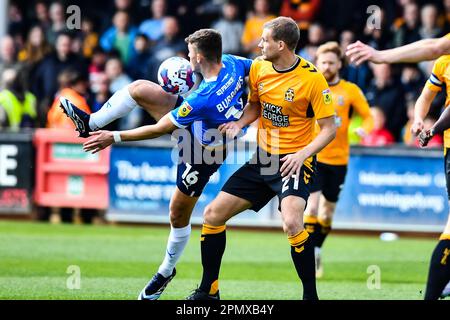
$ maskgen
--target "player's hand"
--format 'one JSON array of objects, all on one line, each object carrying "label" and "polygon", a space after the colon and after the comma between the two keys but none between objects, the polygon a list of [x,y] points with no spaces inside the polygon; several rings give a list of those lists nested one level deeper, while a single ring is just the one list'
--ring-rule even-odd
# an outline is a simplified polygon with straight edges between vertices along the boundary
[{"label": "player's hand", "polygon": [[289,154],[284,157],[279,161],[283,162],[283,163],[280,169],[281,175],[283,177],[289,176],[289,177],[295,174],[298,179],[300,172],[300,170],[305,160],[305,158],[301,151],[291,154]]},{"label": "player's hand", "polygon": [[92,152],[92,154],[94,154],[104,149],[114,143],[113,133],[109,131],[101,130],[100,131],[96,131],[88,133],[93,137],[83,144],[83,150],[86,152]]},{"label": "player's hand", "polygon": [[370,46],[365,44],[360,41],[356,41],[356,42],[348,45],[346,51],[346,56],[350,57],[350,62],[359,65],[366,61],[370,61],[376,63],[384,63],[381,59],[379,51],[374,49]]},{"label": "player's hand", "polygon": [[421,132],[423,131],[424,127],[424,123],[422,119],[415,119],[411,127],[411,133],[415,136],[416,136]]},{"label": "player's hand", "polygon": [[220,125],[218,128],[221,134],[225,134],[227,138],[232,139],[234,139],[239,133],[241,129],[241,127],[234,121],[230,121],[232,122],[225,123]]},{"label": "player's hand", "polygon": [[430,129],[426,129],[428,130],[424,130],[421,132],[420,133],[418,137],[419,145],[422,147],[426,147],[429,142],[432,139],[433,135],[433,131]]}]

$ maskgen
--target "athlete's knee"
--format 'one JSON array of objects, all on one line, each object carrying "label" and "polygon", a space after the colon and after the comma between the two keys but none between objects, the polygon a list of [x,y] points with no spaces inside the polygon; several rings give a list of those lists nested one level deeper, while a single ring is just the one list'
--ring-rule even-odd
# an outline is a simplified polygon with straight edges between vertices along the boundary
[{"label": "athlete's knee", "polygon": [[313,206],[313,205],[310,206],[308,205],[305,211],[305,216],[316,217],[318,216],[318,210],[317,206]]},{"label": "athlete's knee", "polygon": [[170,222],[173,227],[177,228],[181,228],[187,226],[189,223],[190,218],[191,214],[191,210],[188,210],[186,206],[182,203],[176,202],[171,202],[170,206],[169,207],[169,212]]},{"label": "athlete's knee", "polygon": [[137,101],[141,99],[145,96],[145,90],[149,85],[149,81],[145,80],[137,80],[128,85],[128,90],[130,95],[133,99]]},{"label": "athlete's knee", "polygon": [[319,214],[318,219],[319,220],[321,224],[327,225],[331,225],[335,209],[336,204],[325,200]]},{"label": "athlete's knee", "polygon": [[300,222],[300,219],[297,217],[286,217],[283,222],[283,228],[284,232],[288,234],[289,236],[294,235],[303,230],[304,229]]},{"label": "athlete's knee", "polygon": [[226,222],[217,206],[212,203],[205,207],[203,216],[205,224],[216,225],[222,225]]}]

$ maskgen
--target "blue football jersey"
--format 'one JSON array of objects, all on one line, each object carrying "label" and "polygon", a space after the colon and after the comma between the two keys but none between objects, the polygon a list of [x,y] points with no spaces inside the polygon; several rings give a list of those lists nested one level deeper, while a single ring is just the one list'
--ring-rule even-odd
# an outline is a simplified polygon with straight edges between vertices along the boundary
[{"label": "blue football jersey", "polygon": [[242,96],[245,90],[245,77],[248,76],[252,60],[227,54],[222,55],[222,56],[222,68],[217,77],[213,79],[203,79],[198,88],[189,95],[178,108],[174,109],[170,114],[170,118],[175,125],[180,128],[189,128],[194,137],[204,145],[213,146],[217,146],[223,144],[223,140],[216,140],[206,133],[208,129],[217,129],[220,124],[238,120],[242,115],[244,106]]}]

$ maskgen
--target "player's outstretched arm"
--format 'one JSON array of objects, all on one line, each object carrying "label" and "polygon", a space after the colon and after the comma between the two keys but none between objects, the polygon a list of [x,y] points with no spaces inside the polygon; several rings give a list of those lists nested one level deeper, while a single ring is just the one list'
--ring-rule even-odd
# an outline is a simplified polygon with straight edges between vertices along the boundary
[{"label": "player's outstretched arm", "polygon": [[223,134],[226,134],[228,138],[232,139],[235,138],[241,129],[257,120],[260,114],[261,108],[259,102],[248,102],[243,111],[241,118],[237,121],[233,121],[223,124],[218,127],[219,131]]},{"label": "player's outstretched arm", "polygon": [[157,138],[167,133],[171,133],[177,128],[170,119],[169,114],[167,114],[154,125],[148,125],[129,130],[112,132],[104,130],[96,131],[89,134],[93,137],[83,144],[83,150],[87,152],[91,151],[92,153],[96,153],[112,144],[117,140],[122,141],[136,141]]},{"label": "player's outstretched arm", "polygon": [[298,176],[302,165],[305,160],[319,152],[334,139],[336,135],[335,115],[325,118],[317,119],[320,129],[320,131],[316,138],[304,148],[293,154],[290,154],[281,159],[283,163],[280,170],[282,176],[291,176],[295,174]]},{"label": "player's outstretched arm", "polygon": [[446,37],[429,39],[420,40],[404,46],[386,50],[377,50],[370,46],[365,44],[360,41],[351,44],[347,47],[346,54],[350,59],[351,62],[359,65],[366,61],[370,61],[374,63],[410,63],[436,59],[442,55],[450,54],[450,39]]},{"label": "player's outstretched arm", "polygon": [[414,118],[413,123],[411,127],[411,133],[417,136],[424,128],[424,119],[428,113],[432,102],[437,94],[437,92],[430,90],[426,85],[422,91],[421,95],[419,97],[416,102],[414,110]]}]

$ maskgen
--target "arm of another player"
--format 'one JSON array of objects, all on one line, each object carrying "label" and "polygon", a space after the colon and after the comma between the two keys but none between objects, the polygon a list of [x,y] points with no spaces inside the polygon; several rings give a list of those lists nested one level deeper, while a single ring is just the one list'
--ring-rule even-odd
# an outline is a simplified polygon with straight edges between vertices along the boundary
[{"label": "arm of another player", "polygon": [[177,127],[170,118],[169,114],[167,114],[156,123],[157,124],[144,126],[129,130],[114,132],[104,130],[96,131],[89,134],[93,137],[83,144],[83,150],[87,152],[92,151],[92,153],[96,153],[114,143],[114,134],[119,135],[121,141],[136,141],[156,138],[168,133],[173,132]]},{"label": "arm of another player", "polygon": [[420,40],[404,46],[386,50],[377,50],[372,47],[365,44],[360,41],[351,44],[347,47],[346,54],[350,59],[351,62],[359,65],[366,61],[370,61],[376,63],[404,63],[417,62],[436,59],[442,55],[450,54],[450,38],[446,36],[440,38]]},{"label": "arm of another player", "polygon": [[305,160],[319,152],[334,139],[336,135],[335,115],[325,118],[317,119],[320,129],[319,134],[304,148],[296,152],[297,153],[290,154],[281,159],[283,163],[280,169],[281,174],[283,177],[287,176],[291,176],[295,174],[298,176],[302,165]]},{"label": "arm of another player", "polygon": [[218,128],[221,133],[226,135],[228,138],[233,139],[237,136],[241,129],[248,125],[257,120],[260,115],[261,108],[259,102],[248,102],[243,111],[243,113],[240,119],[236,121],[232,121],[227,123],[221,124]]},{"label": "arm of another player", "polygon": [[448,107],[447,107],[436,122],[431,128],[427,130],[423,130],[419,135],[419,144],[421,147],[425,147],[435,134],[440,134],[446,130],[450,128],[450,108]]},{"label": "arm of another player", "polygon": [[411,133],[416,136],[423,130],[424,126],[424,119],[428,113],[432,102],[437,94],[437,92],[431,90],[426,85],[421,94],[417,100],[414,109],[414,118],[413,123],[411,127]]}]

